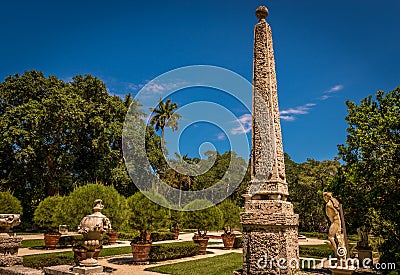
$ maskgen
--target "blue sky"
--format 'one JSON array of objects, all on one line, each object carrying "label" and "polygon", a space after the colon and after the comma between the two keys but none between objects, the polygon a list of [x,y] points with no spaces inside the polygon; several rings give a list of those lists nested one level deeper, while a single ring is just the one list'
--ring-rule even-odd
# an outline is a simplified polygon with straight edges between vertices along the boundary
[{"label": "blue sky", "polygon": [[[251,81],[252,63],[253,25],[257,22],[253,11],[260,5],[266,5],[271,13],[267,20],[273,29],[274,46],[277,69],[278,89],[284,149],[297,163],[312,158],[320,160],[333,158],[337,153],[337,145],[346,142],[345,100],[357,101],[381,89],[388,92],[400,84],[400,34],[400,22],[398,18],[400,4],[398,0],[373,1],[349,0],[322,1],[318,0],[222,1],[217,0],[189,1],[93,1],[72,0],[66,1],[40,1],[3,1],[0,19],[1,42],[0,47],[0,78],[26,70],[35,69],[66,80],[77,74],[91,74],[103,80],[112,94],[136,93],[150,80],[168,71],[185,66],[202,64],[223,67],[236,73]],[[209,140],[219,150],[229,149],[229,144],[219,132],[218,127],[198,123],[182,130],[179,145],[181,152],[195,157],[200,145]],[[233,99],[227,99],[210,89],[193,88],[175,95],[174,100],[183,105],[190,101],[208,99],[223,103],[230,109],[238,107]],[[178,83],[161,83],[153,87],[154,97],[161,90],[183,82],[177,79]],[[238,110],[234,115],[246,123],[245,110]],[[232,124],[230,132],[237,126]]]}]

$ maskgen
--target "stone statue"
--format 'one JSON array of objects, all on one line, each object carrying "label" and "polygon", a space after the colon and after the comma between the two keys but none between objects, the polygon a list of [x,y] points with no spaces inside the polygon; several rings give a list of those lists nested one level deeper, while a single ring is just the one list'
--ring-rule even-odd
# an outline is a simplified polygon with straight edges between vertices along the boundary
[{"label": "stone statue", "polygon": [[[329,219],[331,224],[329,229],[328,238],[332,246],[337,257],[344,257],[347,253],[346,246],[344,229],[342,225],[344,221],[342,221],[340,204],[338,200],[332,197],[332,193],[328,192],[324,192],[323,197],[326,203],[326,214]],[[335,239],[336,236],[336,241]]]}]

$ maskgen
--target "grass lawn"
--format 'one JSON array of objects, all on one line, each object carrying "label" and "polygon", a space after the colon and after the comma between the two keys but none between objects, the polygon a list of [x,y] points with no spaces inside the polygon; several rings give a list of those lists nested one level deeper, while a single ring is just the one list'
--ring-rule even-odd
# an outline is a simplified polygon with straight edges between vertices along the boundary
[{"label": "grass lawn", "polygon": [[242,254],[238,253],[231,253],[223,255],[197,260],[166,265],[150,268],[145,269],[145,270],[158,272],[166,274],[179,275],[198,275],[202,274],[213,275],[232,275],[232,272],[242,268]]},{"label": "grass lawn", "polygon": [[37,247],[44,247],[44,239],[33,239],[31,240],[23,240],[21,243],[21,244],[20,248],[24,248]]}]

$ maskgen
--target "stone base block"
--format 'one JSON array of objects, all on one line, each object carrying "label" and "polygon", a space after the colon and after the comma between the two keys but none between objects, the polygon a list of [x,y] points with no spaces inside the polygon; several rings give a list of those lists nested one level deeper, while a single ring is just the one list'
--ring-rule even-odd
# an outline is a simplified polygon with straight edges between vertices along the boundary
[{"label": "stone base block", "polygon": [[0,274],[3,275],[42,275],[45,274],[41,271],[34,269],[26,267],[24,267],[20,265],[15,265],[17,266],[7,267],[0,267]]},{"label": "stone base block", "polygon": [[83,275],[89,274],[93,274],[98,275],[103,274],[103,267],[101,266],[88,267],[78,266],[79,267],[74,267],[73,270],[74,274],[85,274]]},{"label": "stone base block", "polygon": [[371,263],[373,258],[372,255],[372,249],[365,249],[358,247],[356,247],[358,254],[358,258],[360,262],[363,262],[366,258],[371,259]]},{"label": "stone base block", "polygon": [[243,225],[243,275],[279,274],[294,274],[298,271],[299,257],[299,252],[297,234],[297,226],[251,226]]},{"label": "stone base block", "polygon": [[329,269],[332,273],[332,275],[350,275],[354,273],[355,271],[355,269],[353,268],[344,268],[338,267],[336,268],[329,268]]},{"label": "stone base block", "polygon": [[0,256],[0,266],[5,267],[17,265],[22,265],[23,261],[23,258],[15,255],[6,255],[4,256]]},{"label": "stone base block", "polygon": [[109,275],[112,273],[107,273],[103,272],[103,268],[102,266],[90,267],[84,267],[78,266],[74,267],[69,265],[60,265],[56,266],[48,267],[44,268],[44,274],[47,275],[75,275],[80,274],[101,275]]}]

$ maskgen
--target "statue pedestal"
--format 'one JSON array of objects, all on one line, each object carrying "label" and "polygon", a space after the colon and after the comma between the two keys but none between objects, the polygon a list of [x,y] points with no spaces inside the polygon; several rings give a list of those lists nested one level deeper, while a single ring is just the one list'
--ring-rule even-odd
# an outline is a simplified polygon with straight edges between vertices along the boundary
[{"label": "statue pedestal", "polygon": [[95,266],[89,267],[77,266],[79,267],[74,267],[73,270],[74,274],[103,274],[103,267],[101,266]]},{"label": "statue pedestal", "polygon": [[22,237],[18,237],[12,234],[13,235],[11,235],[7,233],[0,233],[0,266],[6,267],[5,266],[21,265],[23,261],[22,257],[17,256],[18,254],[18,250],[23,238]]},{"label": "statue pedestal", "polygon": [[298,223],[298,215],[293,214],[293,206],[290,202],[278,200],[250,200],[246,202],[246,212],[241,214],[241,220],[243,228],[243,275],[270,274],[292,274],[296,273],[299,262],[298,237],[297,227]]},{"label": "statue pedestal", "polygon": [[339,266],[335,268],[329,268],[329,269],[332,273],[332,275],[350,275],[354,273],[355,269],[354,267],[341,267]]},{"label": "statue pedestal", "polygon": [[370,247],[358,247],[358,245],[355,249],[357,250],[358,254],[358,258],[361,264],[365,259],[370,259],[371,261],[371,267],[372,265],[372,259],[373,261],[372,252],[372,248]]}]

